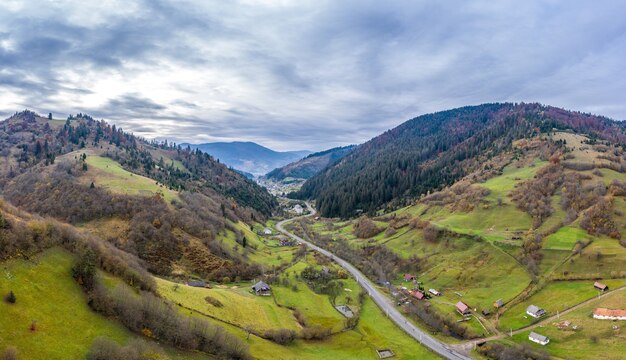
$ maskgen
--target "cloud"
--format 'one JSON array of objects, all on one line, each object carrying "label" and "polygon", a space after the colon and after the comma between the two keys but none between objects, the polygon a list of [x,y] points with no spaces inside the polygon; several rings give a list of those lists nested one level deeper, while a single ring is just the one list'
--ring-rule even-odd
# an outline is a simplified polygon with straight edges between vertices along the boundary
[{"label": "cloud", "polygon": [[118,0],[104,2],[69,0],[8,1],[0,3],[0,109],[8,113],[28,107],[44,113],[66,114],[84,111],[111,121],[143,136],[182,142],[225,140],[254,140],[280,150],[305,148],[315,150],[340,145],[362,142],[417,115],[459,106],[498,101],[534,101],[626,119],[626,39],[625,5],[618,2],[574,2],[454,1],[440,2],[418,1],[330,1],[298,2],[242,0],[238,2]]}]

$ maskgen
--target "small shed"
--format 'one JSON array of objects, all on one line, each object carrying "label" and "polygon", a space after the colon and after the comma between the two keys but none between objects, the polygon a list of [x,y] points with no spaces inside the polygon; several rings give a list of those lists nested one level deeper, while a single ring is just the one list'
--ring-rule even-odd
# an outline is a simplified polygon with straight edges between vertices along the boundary
[{"label": "small shed", "polygon": [[545,315],[546,314],[545,310],[539,307],[534,305],[531,305],[527,307],[526,313],[529,315],[535,318],[539,318]]},{"label": "small shed", "polygon": [[407,273],[405,273],[404,276],[404,280],[405,282],[412,281],[416,280],[417,277],[414,275]]},{"label": "small shed", "polygon": [[471,314],[471,310],[468,305],[461,301],[460,301],[455,305],[457,312],[464,316],[469,315]]},{"label": "small shed", "polygon": [[271,229],[267,227],[263,230],[263,234],[266,235],[272,235],[273,233]]},{"label": "small shed", "polygon": [[191,280],[187,282],[187,285],[193,287],[206,288],[208,284],[204,281],[200,280]]},{"label": "small shed", "polygon": [[304,211],[303,207],[300,205],[298,204],[293,207],[293,211],[297,214],[302,214]]},{"label": "small shed", "polygon": [[495,308],[499,308],[503,306],[504,304],[503,299],[499,299],[495,301],[493,305]]},{"label": "small shed", "polygon": [[270,296],[271,294],[271,289],[269,285],[262,281],[258,281],[255,285],[252,286],[252,290],[254,291],[257,296]]},{"label": "small shed", "polygon": [[598,289],[599,290],[604,292],[609,290],[608,286],[602,283],[596,281],[594,284],[594,288]]},{"label": "small shed", "polygon": [[537,343],[544,346],[550,342],[550,340],[548,337],[535,333],[536,332],[531,332],[528,337],[530,341]]},{"label": "small shed", "polygon": [[380,359],[385,359],[390,358],[395,356],[394,352],[390,349],[377,349],[376,351]]},{"label": "small shed", "polygon": [[432,289],[432,288],[428,290],[430,294],[432,294],[434,296],[440,296],[441,294],[440,292],[435,289]]},{"label": "small shed", "polygon": [[482,313],[484,316],[489,316],[491,313],[489,309],[484,309],[483,308]]},{"label": "small shed", "polygon": [[354,315],[353,311],[346,305],[339,305],[335,307],[339,312],[347,318],[352,318]]}]

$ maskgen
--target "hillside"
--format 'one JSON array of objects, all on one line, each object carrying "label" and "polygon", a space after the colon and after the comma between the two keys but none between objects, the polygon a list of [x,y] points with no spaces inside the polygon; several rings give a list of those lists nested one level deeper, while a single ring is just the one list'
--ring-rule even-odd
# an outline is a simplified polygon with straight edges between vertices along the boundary
[{"label": "hillside", "polygon": [[512,149],[512,145],[515,140],[531,137],[553,129],[566,129],[587,134],[593,139],[601,139],[625,143],[626,135],[622,124],[603,117],[589,115],[536,104],[488,104],[460,108],[417,117],[365,143],[343,159],[308,180],[293,197],[316,199],[318,208],[323,215],[347,217],[355,215],[358,211],[373,212],[387,204],[396,207],[420,196],[450,185],[480,167],[489,159]]},{"label": "hillside", "polygon": [[349,145],[351,146],[339,147],[311,154],[302,159],[288,164],[284,166],[273,170],[265,175],[266,178],[278,181],[284,180],[286,178],[303,179],[307,179],[322,171],[324,168],[348,155],[352,151],[356,148],[356,145]]},{"label": "hillside", "polygon": [[221,162],[233,168],[256,176],[260,176],[265,174],[272,169],[278,168],[309,155],[310,151],[298,151],[278,152],[268,148],[252,142],[213,142],[215,143],[193,144],[180,144],[184,147],[188,146],[193,149],[198,149],[212,156]]},{"label": "hillside", "polygon": [[[484,343],[483,337],[490,341],[477,351],[492,359],[511,358],[547,359],[550,355],[566,358],[594,359],[600,351],[609,359],[622,358],[624,334],[614,322],[593,319],[590,314],[595,307],[625,309],[626,272],[623,265],[626,260],[626,191],[626,154],[619,133],[601,135],[612,140],[598,140],[602,131],[598,128],[597,136],[565,130],[544,132],[512,142],[510,148],[491,158],[453,184],[415,200],[410,205],[391,211],[349,220],[334,219],[302,220],[291,227],[293,231],[304,234],[321,246],[348,260],[381,285],[390,282],[389,297],[396,297],[402,308],[415,321],[422,324],[443,339],[457,338],[470,345]],[[439,296],[403,303],[407,293],[402,287],[439,291]],[[546,347],[529,342],[528,335],[531,330],[550,337],[551,341]],[[539,319],[526,315],[526,310],[531,304],[545,309],[547,315]],[[472,316],[464,319],[453,307],[461,300],[472,309]],[[604,295],[593,285],[598,280],[611,290]],[[406,281],[402,276],[407,273],[416,275],[415,281]],[[501,307],[493,306],[498,299],[502,301]],[[528,350],[535,354],[523,356]]]},{"label": "hillside", "polygon": [[218,240],[230,234],[240,242],[242,236],[235,223],[261,221],[275,208],[275,199],[262,188],[201,152],[188,150],[165,143],[150,143],[105,123],[80,114],[65,121],[49,120],[26,110],[0,123],[0,142],[4,156],[0,176],[3,197],[21,209],[75,225],[100,236],[124,251],[138,256],[147,263],[147,267],[152,273],[184,277],[221,278],[225,276],[252,278],[260,273],[259,265],[247,260],[245,256],[224,247]]}]

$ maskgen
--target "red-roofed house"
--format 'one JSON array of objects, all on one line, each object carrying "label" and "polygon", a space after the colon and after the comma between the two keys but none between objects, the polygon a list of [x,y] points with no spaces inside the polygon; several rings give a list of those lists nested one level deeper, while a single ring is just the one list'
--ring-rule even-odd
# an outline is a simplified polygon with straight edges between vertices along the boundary
[{"label": "red-roofed house", "polygon": [[602,308],[597,308],[593,310],[593,318],[597,319],[606,320],[626,320],[626,310],[617,310]]},{"label": "red-roofed house", "polygon": [[405,273],[404,276],[404,281],[412,281],[416,280],[416,276],[415,276],[411,274]]},{"label": "red-roofed house", "polygon": [[468,305],[467,305],[461,301],[459,301],[456,305],[456,310],[462,315],[467,315],[471,314],[471,310]]},{"label": "red-roofed house", "polygon": [[418,300],[422,300],[425,298],[425,294],[422,292],[418,290],[410,290],[409,293],[411,296]]}]

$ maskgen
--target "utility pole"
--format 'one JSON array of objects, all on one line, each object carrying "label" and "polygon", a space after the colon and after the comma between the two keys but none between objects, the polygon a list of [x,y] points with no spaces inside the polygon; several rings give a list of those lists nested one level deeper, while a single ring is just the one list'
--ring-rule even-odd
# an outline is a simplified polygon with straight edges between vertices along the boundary
[{"label": "utility pole", "polygon": [[514,336],[512,334],[512,328],[510,328],[510,337]]}]

